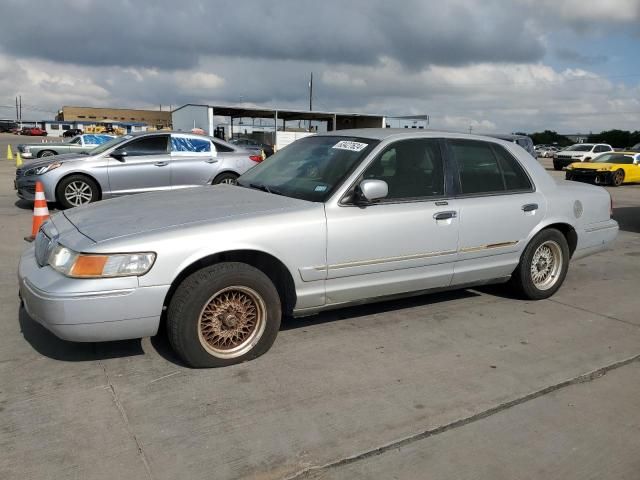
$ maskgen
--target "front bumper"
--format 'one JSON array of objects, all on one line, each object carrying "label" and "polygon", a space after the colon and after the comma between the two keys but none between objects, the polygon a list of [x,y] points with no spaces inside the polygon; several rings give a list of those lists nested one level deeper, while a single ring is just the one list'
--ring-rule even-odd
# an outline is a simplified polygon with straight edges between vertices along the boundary
[{"label": "front bumper", "polygon": [[564,168],[571,164],[572,163],[580,162],[581,161],[579,158],[575,159],[571,158],[558,158],[554,157],[553,160],[554,167],[560,167]]},{"label": "front bumper", "polygon": [[132,339],[155,335],[158,329],[163,305],[169,286],[138,287],[137,277],[127,277],[108,279],[74,279],[63,276],[48,266],[40,267],[36,261],[33,245],[22,255],[19,266],[19,287],[25,310],[31,318],[45,327],[58,337],[67,340],[82,342],[93,342]]},{"label": "front bumper", "polygon": [[16,191],[18,197],[25,200],[32,201],[35,199],[35,195],[36,179],[38,177],[32,176],[27,177],[16,177],[14,181],[14,188]]},{"label": "front bumper", "polygon": [[565,179],[568,180],[592,183],[599,185],[607,185],[612,183],[613,177],[613,172],[609,171],[605,171],[599,172],[592,169],[575,169],[571,170],[566,170]]}]

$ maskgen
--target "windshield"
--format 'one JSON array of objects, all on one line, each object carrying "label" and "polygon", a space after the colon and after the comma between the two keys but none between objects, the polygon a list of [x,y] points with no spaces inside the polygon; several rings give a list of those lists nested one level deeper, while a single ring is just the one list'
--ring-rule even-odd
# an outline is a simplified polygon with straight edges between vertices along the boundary
[{"label": "windshield", "polygon": [[592,160],[593,163],[602,163],[623,164],[633,164],[633,158],[631,155],[613,154],[604,154],[599,156]]},{"label": "windshield", "polygon": [[260,189],[272,193],[315,202],[324,202],[341,183],[345,178],[379,142],[378,140],[341,136],[309,136],[292,143],[247,172],[239,178],[237,183],[241,186]]},{"label": "windshield", "polygon": [[100,154],[119,144],[129,140],[134,137],[130,135],[126,135],[122,137],[117,137],[110,140],[93,149],[88,153],[91,155],[95,155]]},{"label": "windshield", "polygon": [[593,146],[591,145],[580,144],[578,145],[574,145],[569,147],[564,150],[567,151],[579,151],[586,152],[591,151],[591,150]]}]

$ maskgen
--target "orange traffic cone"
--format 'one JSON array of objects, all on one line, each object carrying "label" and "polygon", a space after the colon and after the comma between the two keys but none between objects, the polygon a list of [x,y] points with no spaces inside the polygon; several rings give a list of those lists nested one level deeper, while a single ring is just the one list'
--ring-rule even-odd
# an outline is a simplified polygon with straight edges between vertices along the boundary
[{"label": "orange traffic cone", "polygon": [[30,242],[34,240],[37,233],[41,226],[49,217],[49,213],[42,183],[38,181],[36,185],[33,216],[31,236],[25,237],[25,240]]}]

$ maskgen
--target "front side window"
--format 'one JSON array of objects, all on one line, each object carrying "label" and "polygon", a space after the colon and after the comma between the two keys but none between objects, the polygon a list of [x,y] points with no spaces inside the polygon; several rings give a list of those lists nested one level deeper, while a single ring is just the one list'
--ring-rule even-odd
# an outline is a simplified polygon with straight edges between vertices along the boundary
[{"label": "front side window", "polygon": [[211,142],[207,139],[192,137],[171,136],[171,149],[172,153],[180,152],[193,153],[211,153]]},{"label": "front side window", "polygon": [[240,177],[237,183],[243,187],[249,187],[304,200],[320,202],[325,202],[346,177],[369,153],[380,141],[372,139],[342,136],[317,136],[313,135],[298,140],[281,149],[267,160],[258,164]]},{"label": "front side window", "polygon": [[457,163],[459,174],[461,193],[465,195],[472,194],[482,194],[501,193],[507,191],[516,191],[531,190],[532,186],[529,179],[523,169],[516,160],[499,146],[494,147],[490,144],[485,142],[456,140],[451,142],[451,151]]},{"label": "front side window", "polygon": [[385,200],[399,200],[427,198],[444,195],[444,167],[438,139],[411,139],[397,142],[391,145],[378,156],[364,172],[363,179],[375,179],[385,181],[388,185],[389,192]]},{"label": "front side window", "polygon": [[167,142],[168,136],[165,135],[161,136],[148,136],[134,140],[121,147],[120,150],[126,152],[128,156],[138,156],[161,155],[167,154]]}]

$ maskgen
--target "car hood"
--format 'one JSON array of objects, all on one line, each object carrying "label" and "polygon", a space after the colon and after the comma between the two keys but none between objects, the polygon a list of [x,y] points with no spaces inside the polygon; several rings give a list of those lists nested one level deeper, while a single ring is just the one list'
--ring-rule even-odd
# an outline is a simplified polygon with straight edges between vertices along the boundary
[{"label": "car hood", "polygon": [[227,185],[216,185],[134,195],[104,201],[63,211],[66,218],[83,234],[95,242],[99,242],[159,230],[202,223],[212,223],[234,217],[253,215],[263,215],[280,211],[309,208],[314,203],[242,187]]}]

